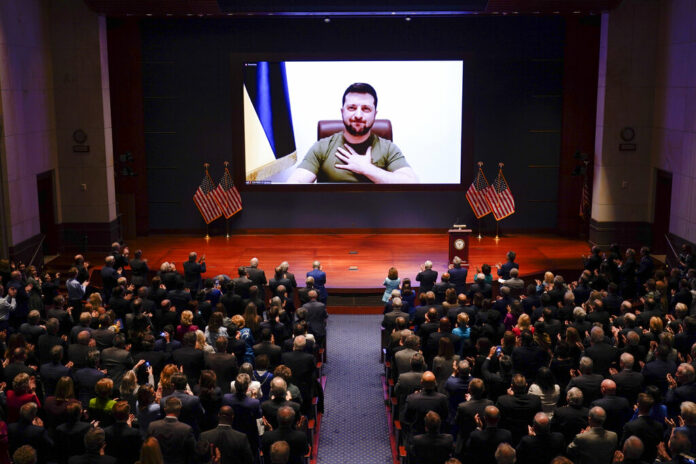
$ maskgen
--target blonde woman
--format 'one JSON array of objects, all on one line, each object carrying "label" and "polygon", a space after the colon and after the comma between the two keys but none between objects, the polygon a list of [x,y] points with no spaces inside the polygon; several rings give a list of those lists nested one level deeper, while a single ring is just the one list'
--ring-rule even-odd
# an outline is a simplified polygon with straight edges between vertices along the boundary
[{"label": "blonde woman", "polygon": [[196,333],[196,344],[195,348],[209,354],[214,354],[215,352],[214,348],[209,344],[207,342],[205,334],[202,330],[198,330],[194,333]]},{"label": "blonde woman", "polygon": [[179,341],[181,341],[185,333],[190,332],[194,332],[198,330],[198,326],[193,324],[193,313],[188,310],[184,310],[181,314],[180,321],[180,325],[177,326],[175,338]]}]

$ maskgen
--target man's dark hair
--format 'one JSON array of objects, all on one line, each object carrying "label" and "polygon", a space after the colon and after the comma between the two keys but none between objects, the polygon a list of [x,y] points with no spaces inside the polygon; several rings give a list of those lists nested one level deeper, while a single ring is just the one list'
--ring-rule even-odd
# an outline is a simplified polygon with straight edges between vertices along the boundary
[{"label": "man's dark hair", "polygon": [[28,445],[23,445],[16,450],[12,456],[13,462],[16,464],[35,464],[37,461],[37,455],[36,451],[32,446]]},{"label": "man's dark hair", "polygon": [[184,390],[186,389],[187,379],[186,375],[182,373],[178,372],[178,373],[173,374],[171,378],[171,382],[175,389],[178,390]]},{"label": "man's dark hair", "polygon": [[440,432],[439,431],[441,423],[441,418],[437,413],[433,411],[429,411],[426,415],[424,419],[424,425],[427,432],[434,433]]},{"label": "man's dark hair", "polygon": [[194,332],[187,332],[182,338],[182,343],[184,346],[195,347],[196,341],[196,333]]},{"label": "man's dark hair", "polygon": [[113,341],[113,346],[120,349],[124,348],[126,344],[126,340],[124,335],[119,333],[114,336]]},{"label": "man's dark hair", "polygon": [[178,417],[181,411],[182,403],[180,399],[173,396],[169,396],[165,401],[165,406],[164,408],[165,414],[173,414]]},{"label": "man's dark hair", "polygon": [[60,363],[63,357],[63,347],[60,345],[56,345],[51,348],[50,353],[51,361],[55,363]]},{"label": "man's dark hair", "polygon": [[98,454],[105,443],[105,435],[104,430],[98,427],[90,428],[85,434],[84,439],[85,450],[89,453]]},{"label": "man's dark hair", "polygon": [[364,83],[353,83],[346,89],[343,95],[342,100],[342,107],[345,103],[345,98],[348,93],[354,93],[369,94],[373,96],[375,109],[377,106],[378,99],[377,96],[376,91],[370,84]]}]

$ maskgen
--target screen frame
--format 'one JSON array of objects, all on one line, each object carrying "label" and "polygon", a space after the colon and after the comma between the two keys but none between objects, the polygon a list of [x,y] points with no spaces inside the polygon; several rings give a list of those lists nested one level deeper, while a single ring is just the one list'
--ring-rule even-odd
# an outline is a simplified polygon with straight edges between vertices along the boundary
[{"label": "screen frame", "polygon": [[[334,54],[322,53],[231,53],[230,79],[231,91],[231,107],[235,109],[231,115],[231,134],[241,134],[237,137],[232,136],[232,167],[235,186],[241,191],[301,192],[352,191],[368,192],[373,191],[430,191],[434,189],[442,191],[462,191],[467,189],[474,172],[474,130],[473,93],[474,59],[471,53],[434,52],[427,55],[410,53],[366,53],[354,54],[338,53]],[[339,183],[285,184],[247,184],[246,180],[243,105],[243,94],[241,90],[244,83],[244,65],[248,62],[268,61],[272,62],[289,61],[441,61],[444,60],[458,60],[463,62],[462,91],[462,114],[460,168],[460,184],[442,184],[435,183],[403,184]],[[298,153],[298,158],[306,155]]]}]

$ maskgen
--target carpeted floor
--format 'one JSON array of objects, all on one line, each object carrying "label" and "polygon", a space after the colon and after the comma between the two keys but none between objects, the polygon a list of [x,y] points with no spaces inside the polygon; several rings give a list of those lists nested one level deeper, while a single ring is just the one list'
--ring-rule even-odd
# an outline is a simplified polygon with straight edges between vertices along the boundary
[{"label": "carpeted floor", "polygon": [[379,326],[382,315],[335,315],[330,315],[327,339],[327,348],[328,361],[325,366],[327,381],[325,391],[325,413],[322,420],[318,450],[318,464],[391,464],[392,460],[387,423],[385,418],[383,392],[380,377],[382,367],[379,361],[380,351]]}]

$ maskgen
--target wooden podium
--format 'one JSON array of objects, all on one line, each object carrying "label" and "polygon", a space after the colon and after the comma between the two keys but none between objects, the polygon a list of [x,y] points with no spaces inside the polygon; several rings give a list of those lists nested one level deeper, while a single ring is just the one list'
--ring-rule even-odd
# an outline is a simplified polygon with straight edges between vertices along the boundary
[{"label": "wooden podium", "polygon": [[454,257],[458,256],[464,263],[468,264],[469,248],[471,229],[461,228],[453,228],[448,230],[449,252],[449,263],[451,263]]}]

